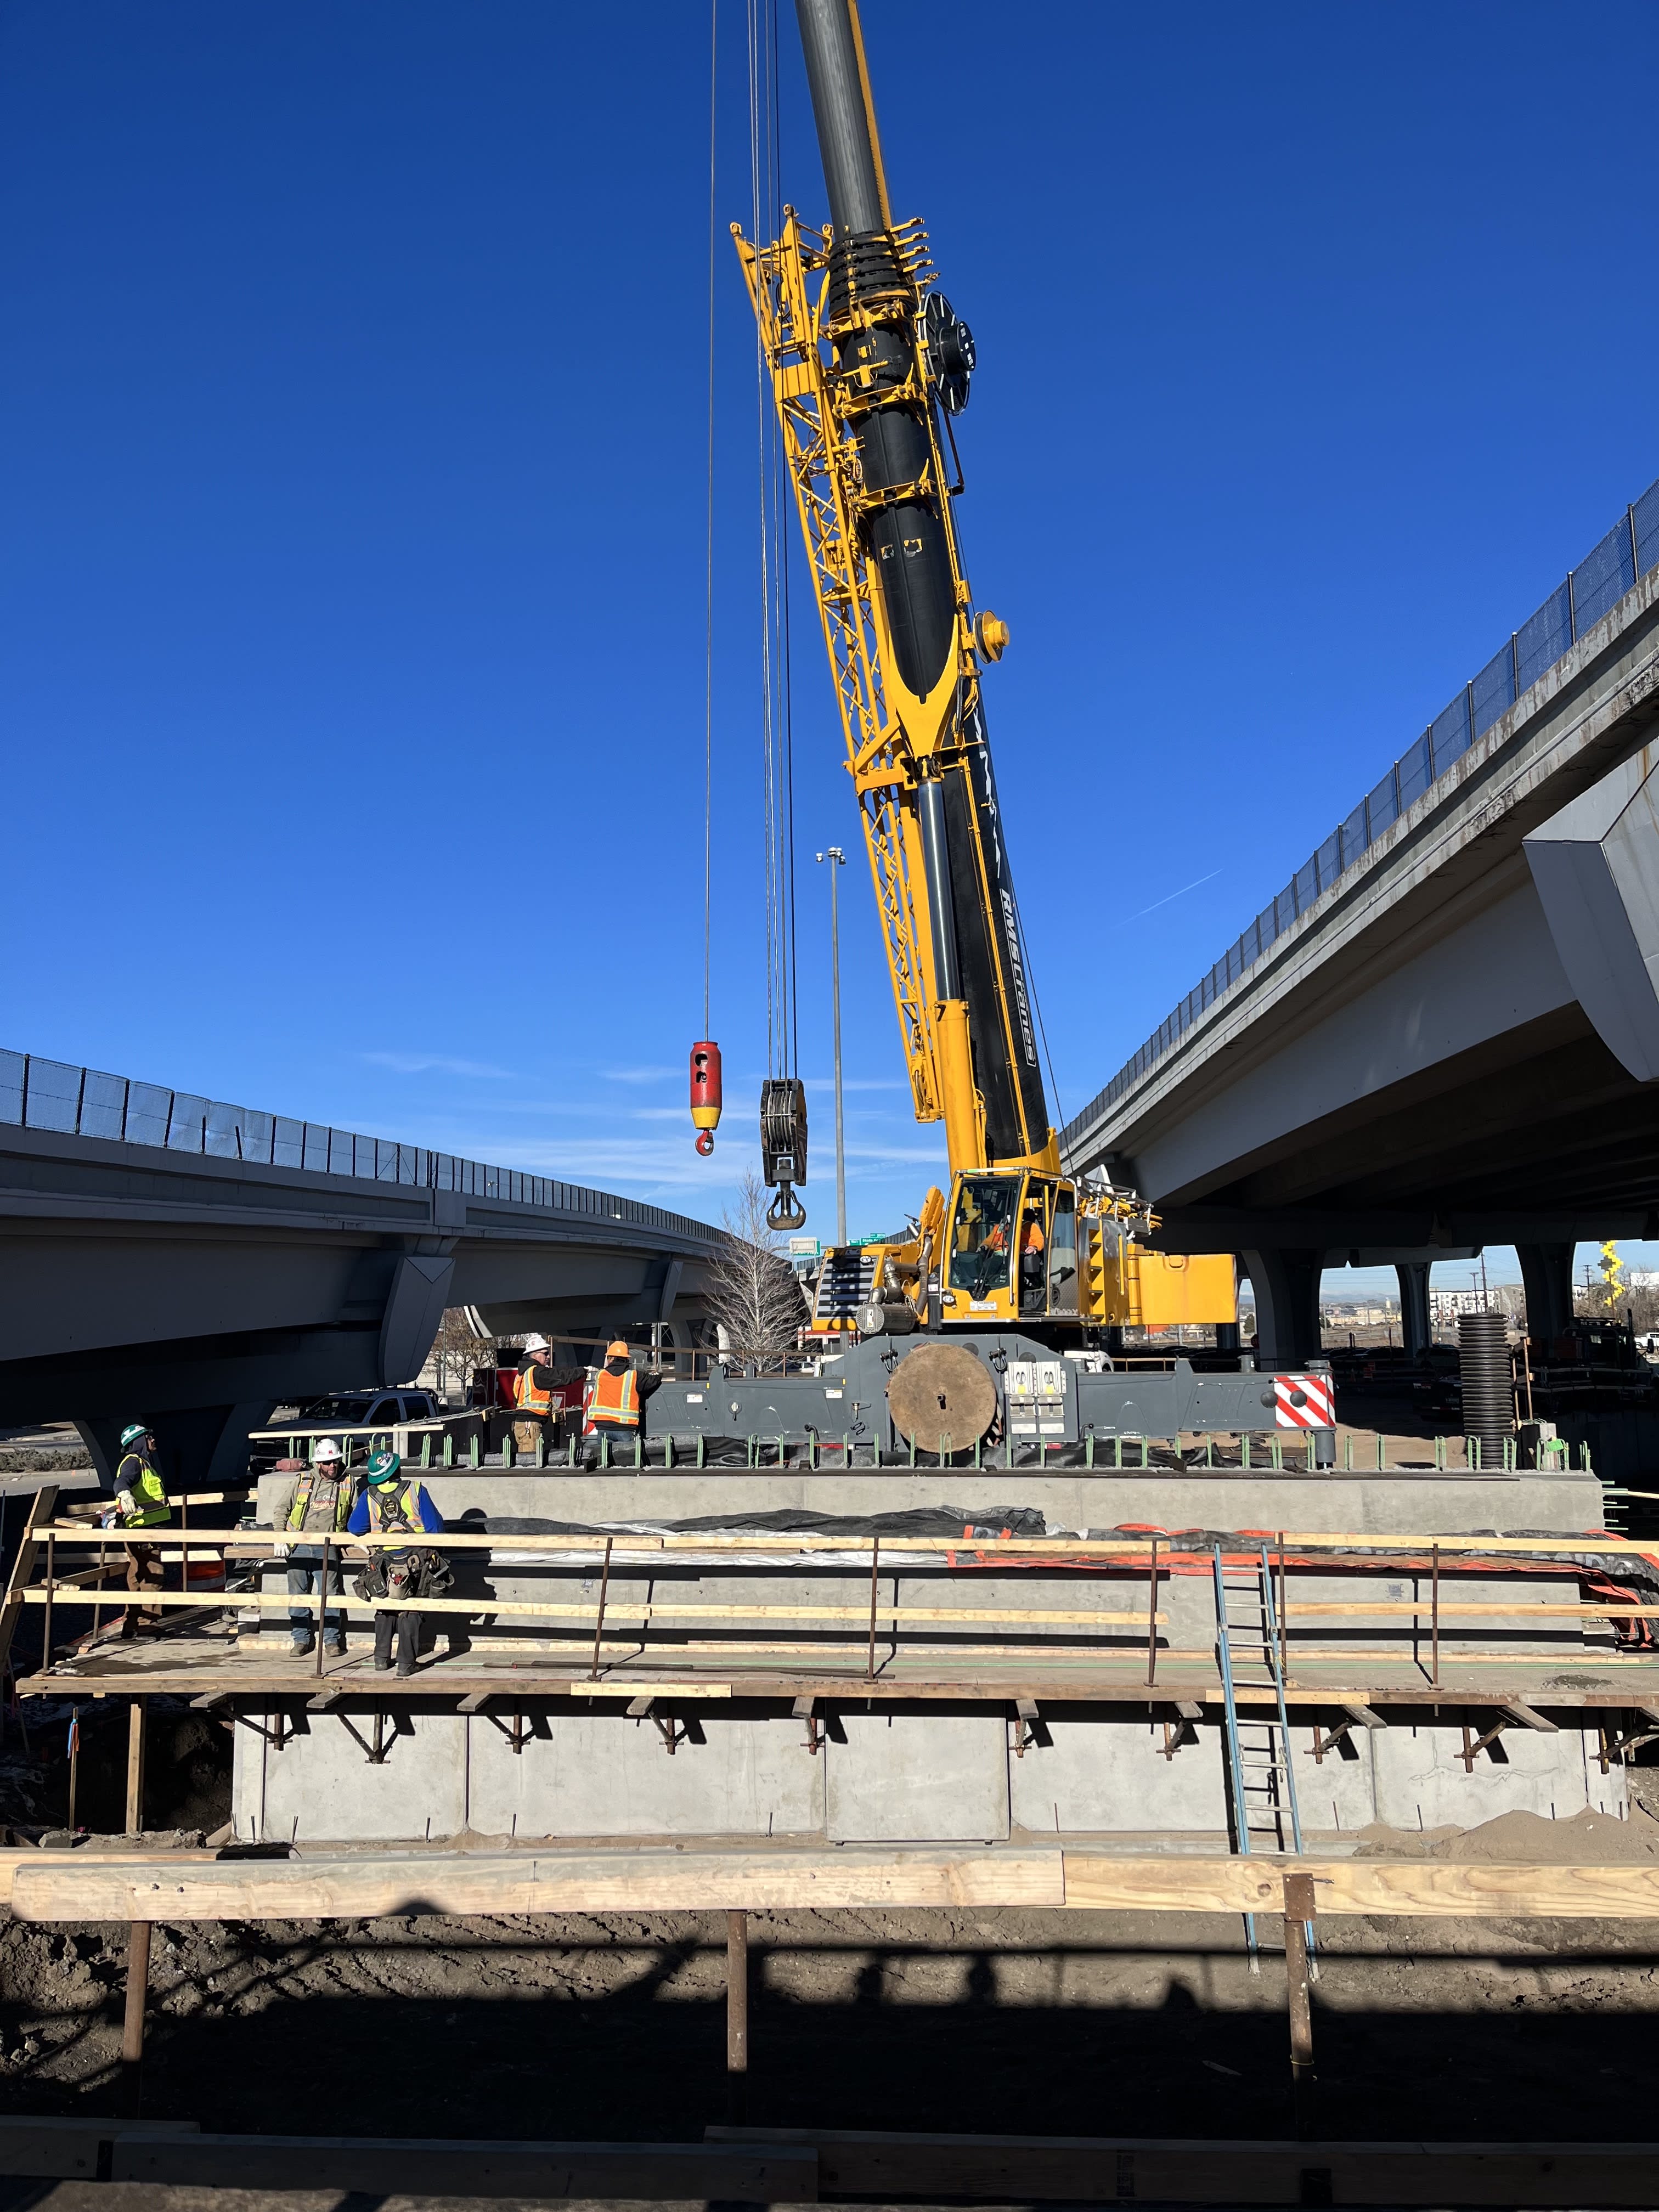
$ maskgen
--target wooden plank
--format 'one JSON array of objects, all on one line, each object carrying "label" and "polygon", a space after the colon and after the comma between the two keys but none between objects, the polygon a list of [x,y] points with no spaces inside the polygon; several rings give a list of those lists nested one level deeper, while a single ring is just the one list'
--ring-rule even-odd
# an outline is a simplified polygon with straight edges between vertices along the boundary
[{"label": "wooden plank", "polygon": [[[155,1856],[136,1851],[130,1847],[106,1850],[95,1844],[83,1844],[72,1850],[50,1855],[53,1863],[80,1867],[98,1863],[131,1869],[134,1864],[154,1865]],[[19,1865],[40,1866],[46,1855],[37,1847],[0,1850],[0,1909],[9,1909],[12,1880]],[[168,1853],[168,1860],[211,1865],[216,1854],[210,1849],[195,1848]]]},{"label": "wooden plank", "polygon": [[1356,1699],[1344,1699],[1340,1701],[1342,1710],[1357,1723],[1370,1730],[1385,1730],[1389,1724],[1382,1716],[1375,1711],[1369,1705]]},{"label": "wooden plank", "polygon": [[[1437,1608],[1439,1620],[1492,1616],[1599,1620],[1659,1617],[1659,1606],[1534,1602],[1518,1595],[1510,1601],[1442,1602]],[[1290,1621],[1314,1616],[1363,1619],[1376,1616],[1400,1615],[1428,1618],[1435,1609],[1428,1598],[1419,1601],[1321,1601],[1288,1604],[1285,1612]]]},{"label": "wooden plank", "polygon": [[769,1910],[961,1905],[1058,1905],[1095,1910],[1279,1913],[1286,1869],[1312,1876],[1319,1913],[1424,1917],[1659,1917],[1659,1863],[1597,1866],[1398,1860],[1120,1856],[1083,1850],[882,1850],[846,1848],[798,1850],[473,1855],[246,1862],[35,1855],[11,1872],[11,1910],[30,1921],[368,1918],[390,1914],[531,1913],[564,1911]]},{"label": "wooden plank", "polygon": [[709,2142],[815,2148],[821,2194],[887,2202],[906,2197],[936,2203],[957,2198],[1006,2203],[1059,2201],[1103,2204],[1127,2202],[1225,2205],[1330,2203],[1368,2206],[1650,2206],[1659,2196],[1659,2144],[1373,2142],[1194,2141],[935,2135],[711,2126]]},{"label": "wooden plank", "polygon": [[1066,1850],[1066,1902],[1071,1906],[1125,1911],[1279,1911],[1285,1873],[1303,1871],[1313,1877],[1319,1915],[1354,1914],[1409,1917],[1659,1917],[1659,1863],[1595,1866],[1381,1859],[1124,1857]]},{"label": "wooden plank", "polygon": [[578,1911],[775,1910],[811,1907],[1006,1905],[1058,1906],[1066,1899],[1060,1850],[1003,1851],[864,1850],[845,1847],[830,1850],[625,1853],[495,1856],[459,1854],[336,1860],[217,1861],[187,1866],[150,1860],[19,1865],[11,1875],[11,1910],[23,1920],[208,1921],[242,1918],[319,1919]]},{"label": "wooden plank", "polygon": [[1528,1728],[1537,1732],[1559,1733],[1559,1724],[1550,1720],[1519,1698],[1512,1698],[1505,1701],[1504,1711]]},{"label": "wooden plank", "polygon": [[373,2196],[453,2194],[471,2197],[800,2203],[817,2201],[817,2159],[811,2147],[787,2145],[518,2142],[198,2134],[170,2138],[117,2133],[109,2170],[112,2182],[250,2190],[363,2192]]},{"label": "wooden plank", "polygon": [[33,1577],[40,1548],[40,1532],[52,1524],[59,1491],[54,1484],[40,1489],[33,1498],[0,1615],[0,1669],[5,1666],[21,1610],[25,1589]]},{"label": "wooden plank", "polygon": [[[872,1615],[869,1606],[764,1604],[632,1601],[611,1595],[605,1608],[605,1620],[845,1620],[863,1626]],[[874,1618],[883,1623],[1012,1624],[1144,1627],[1149,1616],[1142,1611],[981,1607],[955,1608],[878,1605]],[[418,1600],[355,1599],[348,1609],[355,1613],[398,1611],[592,1622],[599,1618],[599,1604],[501,1599],[428,1597]],[[224,1593],[145,1592],[145,1607],[288,1613],[294,1601],[287,1591],[246,1591]],[[31,1587],[21,1593],[26,1603],[45,1604],[48,1594],[43,1587]],[[1158,1625],[1167,1625],[1167,1614],[1153,1615]],[[55,1577],[54,1588],[62,1589],[64,1577]]]},{"label": "wooden plank", "polygon": [[[1098,1539],[910,1537],[805,1534],[785,1535],[629,1534],[617,1540],[617,1556],[674,1551],[725,1553],[860,1552],[879,1541],[883,1553],[960,1554],[977,1559],[1003,1556],[1040,1555],[1046,1559],[1106,1561],[1151,1554],[1152,1536]],[[1385,1566],[1387,1553],[1425,1554],[1437,1544],[1443,1554],[1516,1557],[1579,1554],[1655,1556],[1654,1548],[1602,1532],[1562,1531],[1555,1536],[1483,1537],[1405,1532],[1286,1532],[1282,1538],[1287,1551],[1350,1551],[1362,1555],[1365,1564]],[[554,1535],[444,1532],[428,1540],[440,1547],[596,1554],[602,1550],[605,1531]],[[55,1533],[82,1542],[144,1540],[144,1531],[101,1530],[82,1524],[59,1523]],[[1210,1559],[1212,1546],[1183,1551],[1164,1533],[1157,1538],[1161,1558]],[[280,1549],[305,1541],[303,1534],[260,1531],[261,1548]],[[399,1546],[404,1540],[394,1534],[353,1536],[354,1549]],[[1249,1555],[1252,1541],[1237,1531],[1239,1555]]]}]

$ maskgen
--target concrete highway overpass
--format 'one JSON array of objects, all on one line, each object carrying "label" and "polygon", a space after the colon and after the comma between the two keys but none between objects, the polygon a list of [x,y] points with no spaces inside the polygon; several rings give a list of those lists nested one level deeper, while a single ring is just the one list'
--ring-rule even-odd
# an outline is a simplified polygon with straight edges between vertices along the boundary
[{"label": "concrete highway overpass", "polygon": [[1655,487],[1474,680],[1061,1138],[1067,1165],[1134,1185],[1158,1207],[1166,1249],[1237,1253],[1253,1279],[1263,1349],[1294,1360],[1316,1348],[1319,1269],[1353,1260],[1399,1265],[1408,1332],[1425,1328],[1428,1264],[1495,1243],[1519,1247],[1533,1327],[1553,1333],[1571,1312],[1570,1267],[1576,1240],[1659,1236],[1659,485]]},{"label": "concrete highway overpass", "polygon": [[695,1325],[716,1231],[701,1221],[608,1194],[9,1052],[0,1054],[0,1425],[73,1419],[100,1459],[125,1420],[152,1416],[179,1480],[217,1479],[273,1405],[324,1391],[408,1381],[422,1365],[446,1306],[475,1305],[497,1332],[529,1326],[585,1337],[665,1321],[678,1335]]}]

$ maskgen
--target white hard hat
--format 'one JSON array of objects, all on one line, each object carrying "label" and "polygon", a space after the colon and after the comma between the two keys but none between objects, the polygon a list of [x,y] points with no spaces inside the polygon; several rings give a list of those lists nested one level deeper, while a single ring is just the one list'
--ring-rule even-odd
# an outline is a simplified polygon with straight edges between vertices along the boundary
[{"label": "white hard hat", "polygon": [[532,1334],[526,1340],[525,1349],[528,1352],[544,1352],[550,1349],[548,1340],[543,1335]]},{"label": "white hard hat", "polygon": [[313,1464],[318,1465],[341,1461],[344,1455],[339,1444],[334,1438],[325,1437],[319,1441],[313,1449]]}]

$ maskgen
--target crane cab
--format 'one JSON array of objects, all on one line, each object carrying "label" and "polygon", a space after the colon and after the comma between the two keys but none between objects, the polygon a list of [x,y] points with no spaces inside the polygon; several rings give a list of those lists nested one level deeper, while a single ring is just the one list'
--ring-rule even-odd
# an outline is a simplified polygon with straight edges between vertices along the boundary
[{"label": "crane cab", "polygon": [[946,1225],[940,1277],[940,1318],[945,1325],[995,1326],[1036,1322],[1140,1327],[1154,1330],[1177,1324],[1232,1322],[1237,1313],[1232,1257],[1229,1255],[1170,1255],[1133,1241],[1123,1221],[1093,1202],[1079,1216],[1077,1185],[1051,1171],[967,1171],[955,1179]]},{"label": "crane cab", "polygon": [[1068,1182],[1047,1173],[988,1171],[958,1176],[954,1182],[939,1289],[943,1321],[983,1325],[1055,1316],[1076,1321],[1079,1316],[1075,1188]]}]

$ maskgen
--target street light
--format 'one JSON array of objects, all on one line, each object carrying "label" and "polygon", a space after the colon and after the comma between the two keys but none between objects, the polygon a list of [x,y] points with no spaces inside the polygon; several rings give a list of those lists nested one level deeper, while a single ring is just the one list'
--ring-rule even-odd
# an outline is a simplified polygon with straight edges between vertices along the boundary
[{"label": "street light", "polygon": [[816,855],[817,863],[831,863],[830,885],[836,1154],[836,1245],[843,1248],[847,1243],[840,992],[839,975],[837,870],[846,862],[842,850],[833,846]]}]

